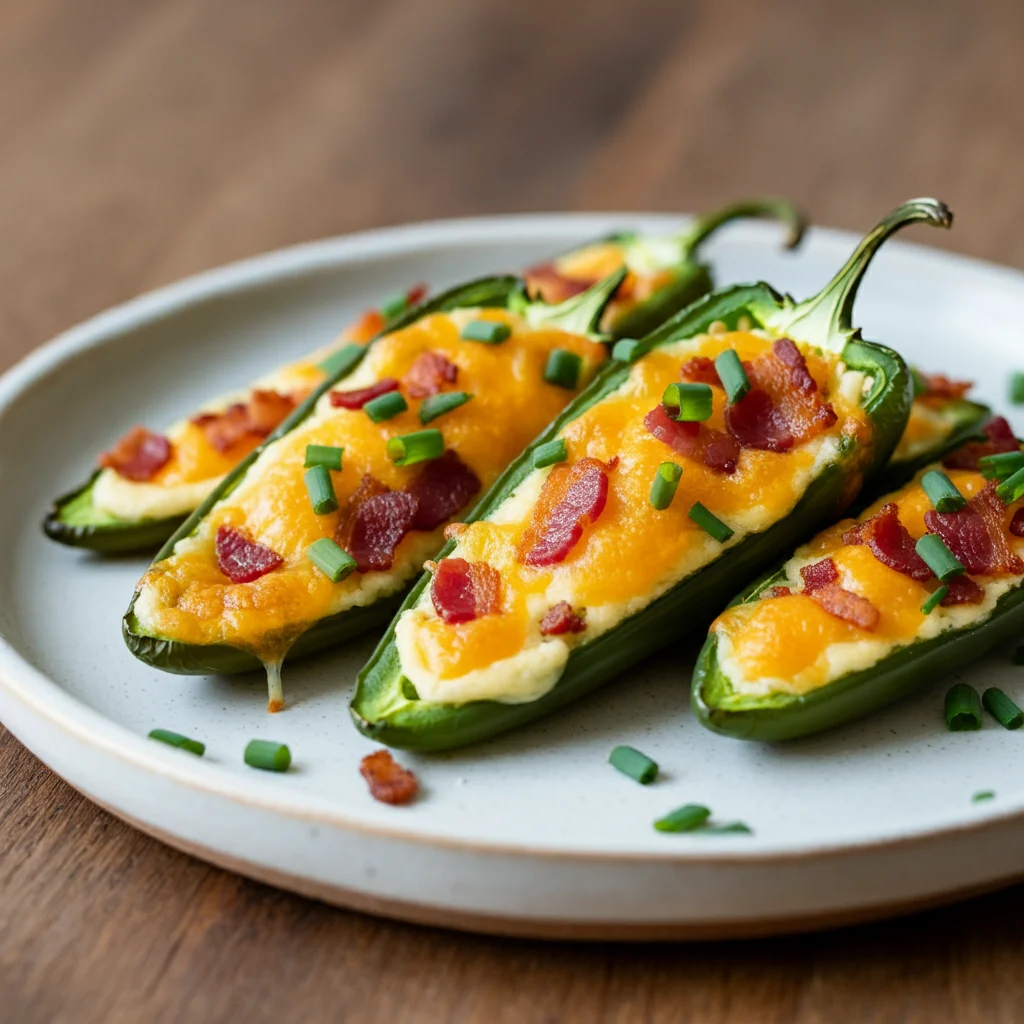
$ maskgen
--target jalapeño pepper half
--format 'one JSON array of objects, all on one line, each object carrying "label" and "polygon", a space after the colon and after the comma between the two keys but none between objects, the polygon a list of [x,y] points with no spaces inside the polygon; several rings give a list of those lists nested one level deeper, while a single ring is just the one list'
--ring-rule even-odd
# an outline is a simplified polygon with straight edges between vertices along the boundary
[{"label": "jalape\u00f1o pepper half", "polygon": [[[797,304],[763,284],[734,287],[705,297],[643,340],[631,364],[611,363],[504,474],[416,585],[359,678],[351,709],[356,726],[369,737],[396,747],[437,751],[481,740],[563,706],[708,619],[709,611],[725,600],[736,579],[749,578],[844,509],[891,454],[906,424],[911,397],[910,373],[896,352],[863,340],[851,324],[852,307],[862,276],[877,249],[895,230],[917,221],[948,227],[952,216],[943,204],[923,198],[898,207],[863,240],[845,266],[818,296]],[[599,537],[601,509],[620,507],[627,489],[637,502],[649,479],[608,484],[630,468],[613,455],[616,437],[639,436],[634,426],[614,419],[591,434],[575,432],[576,423],[597,422],[602,410],[641,393],[650,366],[679,380],[678,365],[661,367],[667,346],[680,363],[718,334],[727,338],[743,326],[750,346],[759,338],[796,341],[832,368],[855,386],[849,402],[866,428],[839,437],[803,485],[791,484],[795,498],[758,529],[734,530],[697,502],[689,511],[689,519],[702,525],[717,545],[696,568],[644,600],[621,598],[622,613],[587,637],[591,621],[604,613],[601,607],[553,605],[539,627],[569,647],[541,663],[555,665],[535,686],[505,660],[508,693],[493,690],[489,699],[425,699],[423,665],[435,637],[448,638],[441,623],[498,624],[480,634],[498,650],[508,639],[499,627],[506,601],[518,609],[520,593],[502,593],[493,586],[494,567],[472,561],[466,547],[477,526],[484,529],[476,550],[501,551],[499,539],[510,520],[522,524],[521,494],[534,503],[527,517],[543,508],[545,486],[534,470],[547,464],[546,453],[565,440],[575,459],[563,480],[596,481],[592,537]],[[634,572],[633,556],[647,543],[656,546],[687,527],[685,489],[692,464],[683,457],[681,480],[672,498],[662,494],[653,506],[676,519],[660,521],[657,537],[640,522],[618,541],[613,532],[594,543],[597,550],[618,552],[624,562],[607,575]],[[737,397],[744,391],[744,368],[734,358],[722,360],[718,376]],[[586,497],[585,485],[563,499],[554,518],[566,523],[565,502],[576,509]],[[465,613],[467,589],[492,612],[471,620]],[[403,659],[409,635],[416,637],[417,672]],[[472,673],[461,676],[481,692],[494,677]],[[513,565],[508,571],[524,578],[524,600],[530,610],[529,572]],[[439,606],[437,579],[456,580]],[[428,684],[443,695],[447,676],[440,672]],[[460,658],[471,634],[466,631],[451,650]],[[536,554],[544,545],[533,544],[525,561],[546,565]],[[509,534],[520,553],[528,533]],[[556,650],[543,639],[528,651]],[[581,585],[592,584],[603,575],[591,571]],[[585,535],[582,517],[570,543]]]}]

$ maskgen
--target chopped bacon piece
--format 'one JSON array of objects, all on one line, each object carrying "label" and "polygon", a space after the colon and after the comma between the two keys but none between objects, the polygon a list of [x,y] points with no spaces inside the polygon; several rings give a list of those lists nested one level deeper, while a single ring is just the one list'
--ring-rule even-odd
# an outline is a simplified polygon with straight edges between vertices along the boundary
[{"label": "chopped bacon piece", "polygon": [[1013,552],[1005,532],[1005,507],[995,493],[996,481],[990,481],[986,487],[972,498],[965,507],[955,512],[940,513],[930,509],[925,515],[925,523],[929,531],[939,535],[953,554],[964,566],[968,574],[1024,574],[1024,562]]},{"label": "chopped bacon piece", "polygon": [[424,301],[428,294],[428,286],[424,283],[419,283],[409,288],[405,294],[406,302],[408,307],[412,307],[417,305]]},{"label": "chopped bacon piece", "polygon": [[530,295],[550,304],[556,304],[583,292],[596,282],[597,278],[586,279],[570,278],[560,273],[553,262],[543,262],[526,269],[523,274]]},{"label": "chopped bacon piece", "polygon": [[431,583],[431,599],[437,613],[443,621],[449,624],[457,624],[471,621],[486,615],[499,613],[500,609],[500,573],[485,562],[469,562],[461,558],[455,557],[441,560],[436,566]]},{"label": "chopped bacon piece", "polygon": [[170,441],[162,435],[156,434],[141,426],[135,426],[117,441],[115,446],[110,450],[101,454],[98,461],[101,467],[111,469],[123,478],[137,482],[145,482],[151,480],[156,474],[171,458],[172,450]]},{"label": "chopped bacon piece", "polygon": [[1016,536],[1024,537],[1024,508],[1018,508],[1014,514],[1009,526],[1010,532]]},{"label": "chopped bacon piece", "polygon": [[442,354],[434,351],[427,351],[420,354],[409,369],[404,381],[409,395],[414,398],[424,398],[441,392],[445,384],[452,384],[457,380],[458,367]]},{"label": "chopped bacon piece", "polygon": [[920,371],[916,371],[917,378],[924,387],[924,391],[917,395],[917,400],[923,401],[929,405],[935,406],[962,399],[973,386],[971,382],[955,381],[942,374],[928,374]]},{"label": "chopped bacon piece", "polygon": [[575,612],[569,602],[563,600],[558,602],[546,612],[541,622],[540,630],[542,635],[562,635],[568,633],[576,634],[582,632],[586,629],[586,623],[583,617]]},{"label": "chopped bacon piece", "polygon": [[347,341],[359,344],[366,344],[382,331],[386,323],[383,316],[378,309],[368,309],[363,312],[358,320],[344,332],[344,337]]},{"label": "chopped bacon piece", "polygon": [[218,567],[233,583],[249,583],[278,568],[284,561],[281,556],[268,547],[251,540],[242,532],[227,526],[220,526],[217,531],[215,543]]},{"label": "chopped bacon piece", "polygon": [[415,797],[419,788],[418,779],[414,774],[397,763],[387,749],[381,749],[364,757],[360,763],[360,773],[368,784],[371,796],[378,801],[392,805],[400,805],[410,803]]},{"label": "chopped bacon piece", "polygon": [[839,579],[837,567],[831,558],[825,558],[818,562],[801,568],[800,573],[804,586],[804,592],[811,594],[820,589],[837,583]]},{"label": "chopped bacon piece", "polygon": [[362,409],[369,401],[382,395],[399,389],[399,381],[393,378],[387,377],[364,388],[344,391],[330,391],[329,400],[332,407],[354,410]]},{"label": "chopped bacon piece", "polygon": [[260,436],[267,436],[294,410],[295,402],[291,396],[281,394],[274,390],[254,389],[251,393],[247,411],[249,431]]},{"label": "chopped bacon piece", "polygon": [[730,435],[743,447],[782,453],[792,448],[795,440],[784,414],[774,403],[768,393],[758,388],[753,388],[738,402],[727,405],[725,412],[725,422]]},{"label": "chopped bacon piece", "polygon": [[916,551],[914,539],[899,520],[899,506],[891,502],[885,504],[874,516],[848,530],[842,537],[843,543],[849,545],[867,544],[876,558],[885,565],[919,582],[925,582],[933,577],[932,571]]},{"label": "chopped bacon piece", "polygon": [[732,474],[736,471],[739,447],[732,437],[703,423],[679,422],[670,417],[663,406],[659,404],[645,416],[644,425],[648,432],[678,453],[719,473]]},{"label": "chopped bacon piece", "polygon": [[253,389],[248,403],[234,403],[220,413],[207,413],[194,417],[191,422],[202,430],[208,443],[217,451],[223,453],[247,436],[266,437],[292,412],[296,405],[295,397],[264,389]]},{"label": "chopped bacon piece", "polygon": [[530,523],[520,543],[517,558],[526,565],[545,566],[562,562],[582,536],[585,526],[598,518],[605,507],[608,493],[608,467],[596,459],[586,457],[569,467],[563,464],[555,467],[545,483]]},{"label": "chopped bacon piece", "polygon": [[792,592],[791,587],[776,585],[769,588],[768,595],[773,598],[792,596]]},{"label": "chopped bacon piece", "polygon": [[983,603],[985,592],[982,586],[966,575],[961,575],[947,581],[948,592],[941,602],[941,606],[946,607],[965,604],[971,605]]},{"label": "chopped bacon piece", "polygon": [[710,358],[705,356],[695,356],[682,366],[681,377],[685,380],[695,383],[703,383],[715,386],[722,386],[714,361]]},{"label": "chopped bacon piece", "polygon": [[813,591],[809,595],[822,606],[826,612],[863,630],[871,632],[877,628],[880,616],[878,611],[869,600],[834,583]]},{"label": "chopped bacon piece", "polygon": [[481,488],[481,481],[470,467],[462,461],[454,449],[446,449],[442,456],[426,463],[406,489],[419,502],[413,529],[428,531],[435,529],[462,509],[466,504]]},{"label": "chopped bacon piece", "polygon": [[407,533],[412,529],[419,504],[415,496],[403,491],[391,491],[367,474],[344,508],[335,535],[336,542],[354,558],[359,572],[391,570],[395,549]]},{"label": "chopped bacon piece", "polygon": [[971,470],[978,470],[980,458],[989,455],[1020,450],[1020,445],[1009,424],[1004,417],[994,417],[984,427],[986,441],[972,441],[966,443],[947,456],[942,462],[945,467]]}]

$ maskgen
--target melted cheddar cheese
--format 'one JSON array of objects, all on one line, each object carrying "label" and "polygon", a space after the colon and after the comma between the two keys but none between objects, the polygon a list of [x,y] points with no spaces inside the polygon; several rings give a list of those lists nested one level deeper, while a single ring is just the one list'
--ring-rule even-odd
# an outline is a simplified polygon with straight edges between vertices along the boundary
[{"label": "melted cheddar cheese", "polygon": [[[783,693],[800,695],[818,688],[850,672],[868,669],[899,647],[983,620],[1001,595],[1021,581],[1019,576],[972,576],[986,591],[982,604],[936,607],[927,616],[920,608],[937,585],[920,583],[877,560],[868,545],[845,545],[842,538],[856,521],[847,519],[826,530],[797,551],[785,567],[785,584],[798,591],[802,586],[800,568],[831,557],[838,569],[840,586],[869,600],[880,615],[877,627],[869,633],[828,613],[817,601],[802,592],[780,597],[768,596],[729,608],[713,624],[719,665],[738,697]],[[887,501],[897,504],[901,523],[916,540],[927,532],[924,516],[933,507],[919,482],[925,470],[905,488],[876,502],[858,518],[861,523],[875,514]],[[953,483],[968,500],[987,484],[980,473],[964,470],[946,470]],[[1016,553],[1024,555],[1024,541],[1006,531]],[[1006,508],[1007,527],[1018,504]]]},{"label": "melted cheddar cheese", "polygon": [[897,463],[910,461],[933,450],[952,434],[956,426],[956,420],[943,410],[918,398],[914,399],[907,425],[893,454],[892,461]]},{"label": "melted cheddar cheese", "polygon": [[[587,456],[616,466],[608,472],[609,490],[605,508],[561,563],[541,568],[517,562],[516,553],[551,468],[534,470],[486,521],[474,522],[460,532],[452,557],[487,563],[501,575],[501,612],[451,626],[437,616],[428,587],[416,607],[405,610],[396,625],[396,639],[403,670],[424,700],[458,702],[487,699],[518,703],[537,699],[554,686],[574,645],[591,640],[642,608],[718,556],[724,548],[687,516],[694,503],[699,501],[736,531],[726,548],[780,520],[793,509],[813,479],[838,456],[843,434],[868,447],[871,427],[858,402],[866,380],[813,350],[803,349],[811,373],[839,417],[833,427],[784,453],[743,449],[734,475],[719,473],[679,455],[647,431],[643,418],[658,404],[667,385],[680,379],[680,365],[694,356],[713,357],[733,347],[748,361],[770,349],[771,341],[760,331],[722,331],[657,348],[634,365],[623,384],[563,428],[569,465]],[[539,628],[546,611],[562,600],[586,612],[584,632],[544,637]],[[673,503],[661,512],[649,500],[652,479],[661,462],[680,463],[683,474]],[[710,427],[724,430],[724,391],[716,387]]]},{"label": "melted cheddar cheese", "polygon": [[[236,488],[210,511],[193,535],[179,542],[171,556],[155,564],[140,583],[135,613],[144,632],[193,644],[225,643],[257,653],[266,663],[278,660],[297,636],[319,619],[400,590],[442,544],[443,530],[409,532],[398,544],[391,571],[356,573],[334,584],[309,561],[305,551],[316,539],[333,536],[341,514],[315,515],[304,483],[304,455],[307,444],[344,447],[342,471],[331,473],[340,510],[367,474],[395,490],[409,483],[423,466],[395,467],[385,452],[388,438],[421,429],[417,414],[421,401],[410,398],[408,410],[382,423],[374,423],[365,411],[334,408],[325,393],[310,417],[263,451]],[[473,394],[472,400],[430,423],[443,433],[445,444],[473,469],[485,490],[524,447],[573,398],[575,391],[544,382],[543,373],[549,353],[557,347],[579,354],[584,362],[577,388],[587,384],[606,355],[603,345],[583,337],[547,328],[534,328],[506,310],[478,309],[431,315],[376,342],[356,371],[339,386],[345,391],[365,387],[385,377],[404,378],[417,358],[426,351],[440,353],[459,368],[454,388]],[[283,557],[284,565],[250,583],[233,584],[218,568],[214,540],[220,526],[234,526]],[[460,339],[460,329],[473,318],[507,323],[513,334],[502,344],[482,344]]]}]

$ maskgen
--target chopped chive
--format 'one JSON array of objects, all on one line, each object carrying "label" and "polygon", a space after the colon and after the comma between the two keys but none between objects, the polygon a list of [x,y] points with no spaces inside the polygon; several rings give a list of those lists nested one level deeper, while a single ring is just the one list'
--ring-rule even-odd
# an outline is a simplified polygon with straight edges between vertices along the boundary
[{"label": "chopped chive", "polygon": [[544,380],[551,384],[568,389],[576,389],[582,367],[582,356],[564,349],[555,349],[550,352],[547,360],[543,375]]},{"label": "chopped chive", "polygon": [[712,414],[713,394],[710,385],[699,383],[672,383],[667,386],[663,394],[661,403],[671,417],[678,421],[687,422],[698,422],[708,420]]},{"label": "chopped chive", "polygon": [[357,567],[356,560],[336,543],[331,537],[321,537],[306,548],[306,554],[316,567],[333,582],[337,583],[348,577]]},{"label": "chopped chive", "polygon": [[641,752],[630,746],[622,745],[614,748],[609,757],[609,763],[619,771],[643,785],[647,785],[655,780],[658,772],[658,764]]},{"label": "chopped chive", "polygon": [[1024,646],[1018,646],[1015,650],[1013,660],[1016,665],[1024,665]]},{"label": "chopped chive", "polygon": [[982,699],[982,704],[1003,727],[1009,730],[1015,730],[1024,725],[1024,710],[1020,709],[1001,689],[994,687],[990,687],[983,692]]},{"label": "chopped chive", "polygon": [[470,401],[474,395],[461,391],[436,394],[425,398],[420,407],[418,415],[420,422],[424,425]]},{"label": "chopped chive", "polygon": [[996,486],[996,494],[1004,504],[1008,505],[1024,497],[1024,469],[1019,469]]},{"label": "chopped chive", "polygon": [[365,350],[363,346],[353,343],[349,343],[326,357],[317,366],[329,377],[343,374],[352,369],[361,358]]},{"label": "chopped chive", "polygon": [[734,535],[734,531],[712,513],[700,502],[696,502],[689,511],[688,516],[694,522],[720,543],[725,543]]},{"label": "chopped chive", "polygon": [[949,587],[945,584],[943,584],[930,595],[921,606],[921,613],[928,616],[945,598],[949,591]]},{"label": "chopped chive", "polygon": [[612,350],[612,358],[618,362],[631,363],[637,358],[640,342],[635,339],[631,339],[623,338],[616,342]]},{"label": "chopped chive", "polygon": [[396,293],[387,298],[380,304],[379,311],[385,320],[389,321],[405,312],[409,306],[408,298],[406,293]]},{"label": "chopped chive", "polygon": [[435,428],[427,429],[393,437],[388,440],[386,448],[388,457],[398,466],[406,466],[440,457],[444,451],[444,441],[441,432]]},{"label": "chopped chive", "polygon": [[338,506],[331,476],[329,471],[324,465],[315,465],[306,470],[304,476],[305,482],[314,513],[318,515],[328,514],[336,510]]},{"label": "chopped chive", "polygon": [[323,466],[330,470],[341,471],[344,448],[340,447],[310,444],[306,446],[304,466],[308,468],[316,466]]},{"label": "chopped chive", "polygon": [[407,410],[408,406],[404,397],[397,391],[391,391],[373,398],[364,405],[363,409],[373,422],[378,423],[388,420]]},{"label": "chopped chive", "polygon": [[979,791],[973,794],[972,798],[972,802],[976,803],[992,799],[996,796],[995,791],[991,790],[982,790],[984,791]]},{"label": "chopped chive", "polygon": [[984,478],[990,480],[1004,481],[1020,470],[1024,468],[1024,451],[1013,451],[984,456],[979,459],[979,468]]},{"label": "chopped chive", "polygon": [[685,832],[691,832],[701,827],[710,815],[710,810],[704,806],[693,804],[687,804],[672,811],[668,814],[654,822],[654,828],[659,831],[676,833]]},{"label": "chopped chive", "polygon": [[753,834],[753,830],[743,822],[738,821],[720,825],[707,825],[696,830],[696,834],[701,835],[740,834]]},{"label": "chopped chive", "polygon": [[967,505],[967,500],[951,481],[947,474],[939,470],[931,470],[923,475],[921,479],[921,486],[936,511],[942,513],[955,512]]},{"label": "chopped chive", "polygon": [[948,731],[972,731],[980,729],[982,724],[980,699],[976,690],[968,684],[959,683],[952,686],[946,693],[944,709],[946,723]]},{"label": "chopped chive", "polygon": [[947,582],[951,579],[965,572],[965,568],[950,551],[943,539],[936,534],[929,533],[921,537],[915,544],[915,550],[941,582]]},{"label": "chopped chive", "polygon": [[254,739],[247,744],[244,754],[244,760],[246,764],[258,769],[277,772],[286,772],[291,764],[291,754],[287,745],[270,741]]},{"label": "chopped chive", "polygon": [[660,511],[669,507],[673,501],[682,472],[681,466],[671,462],[663,462],[658,468],[653,478],[650,494],[650,503],[655,509]]},{"label": "chopped chive", "polygon": [[148,738],[156,740],[173,747],[185,750],[197,756],[203,756],[206,747],[203,743],[180,734],[165,729],[155,728],[148,733]]},{"label": "chopped chive", "polygon": [[910,370],[913,386],[913,396],[915,399],[925,394],[930,390],[927,382],[924,378],[920,371],[915,368],[910,368]]},{"label": "chopped chive", "polygon": [[507,340],[511,334],[511,327],[507,324],[498,321],[480,320],[471,320],[463,327],[460,335],[462,339],[490,344],[499,344]]},{"label": "chopped chive", "polygon": [[715,367],[726,393],[729,403],[734,404],[743,398],[750,390],[750,383],[737,352],[733,349],[726,349],[715,358]]},{"label": "chopped chive", "polygon": [[566,461],[567,457],[567,451],[564,439],[560,438],[537,446],[533,452],[533,466],[538,469]]},{"label": "chopped chive", "polygon": [[1011,403],[1016,404],[1024,404],[1024,373],[1012,373],[1010,380],[1009,395]]}]

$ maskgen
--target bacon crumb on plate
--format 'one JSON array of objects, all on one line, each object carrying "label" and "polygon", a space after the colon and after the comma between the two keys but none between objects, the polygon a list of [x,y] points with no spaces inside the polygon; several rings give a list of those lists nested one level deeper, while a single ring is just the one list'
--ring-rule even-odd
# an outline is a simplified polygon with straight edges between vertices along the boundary
[{"label": "bacon crumb on plate", "polygon": [[402,805],[410,803],[415,797],[419,789],[418,779],[412,772],[398,764],[387,749],[380,749],[364,757],[360,763],[360,772],[367,783],[372,797],[380,802],[392,805]]}]

